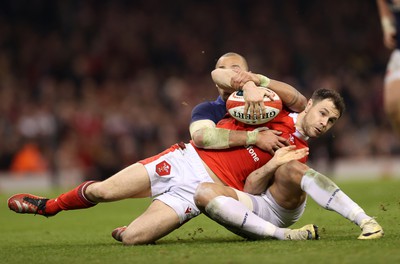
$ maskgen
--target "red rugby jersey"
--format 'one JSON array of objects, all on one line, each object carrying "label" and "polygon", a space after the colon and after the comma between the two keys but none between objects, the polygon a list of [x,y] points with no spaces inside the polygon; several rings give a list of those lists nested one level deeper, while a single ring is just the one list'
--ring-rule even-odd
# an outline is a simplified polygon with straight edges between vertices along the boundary
[{"label": "red rugby jersey", "polygon": [[[255,146],[241,147],[237,147],[221,150],[205,150],[194,146],[199,155],[202,159],[217,176],[226,184],[239,190],[243,190],[246,179],[250,173],[267,163],[272,157],[269,153],[262,150]],[[231,117],[227,117],[221,120],[216,127],[238,130],[252,131],[256,128],[265,126],[271,129],[277,130],[282,132],[281,136],[289,139],[290,145],[295,145],[299,148],[309,147],[306,141],[300,137],[295,128],[295,119],[298,114],[290,114],[287,110],[282,110],[278,116],[265,124],[258,126],[246,125],[237,121]],[[307,161],[307,157],[305,157],[299,161],[303,162],[303,163]]]}]

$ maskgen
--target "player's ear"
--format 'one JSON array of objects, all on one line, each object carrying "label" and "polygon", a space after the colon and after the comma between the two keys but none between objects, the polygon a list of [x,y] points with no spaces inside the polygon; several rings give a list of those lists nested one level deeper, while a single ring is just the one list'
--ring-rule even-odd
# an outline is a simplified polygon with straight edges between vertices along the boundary
[{"label": "player's ear", "polygon": [[313,100],[311,99],[309,99],[305,108],[304,112],[307,113],[309,110],[313,105]]}]

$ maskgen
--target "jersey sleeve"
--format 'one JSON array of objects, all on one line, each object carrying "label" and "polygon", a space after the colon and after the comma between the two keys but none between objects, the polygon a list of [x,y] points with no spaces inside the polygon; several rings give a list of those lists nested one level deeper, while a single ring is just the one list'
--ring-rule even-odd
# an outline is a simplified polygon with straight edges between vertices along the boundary
[{"label": "jersey sleeve", "polygon": [[226,113],[226,107],[223,105],[212,104],[211,102],[203,102],[194,107],[192,111],[190,124],[191,123],[200,120],[211,120],[215,123],[218,123],[219,119],[220,121]]}]

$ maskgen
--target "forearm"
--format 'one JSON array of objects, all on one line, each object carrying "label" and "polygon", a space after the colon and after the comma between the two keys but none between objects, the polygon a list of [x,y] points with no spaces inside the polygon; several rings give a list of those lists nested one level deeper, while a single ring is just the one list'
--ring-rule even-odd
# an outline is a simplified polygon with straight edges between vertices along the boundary
[{"label": "forearm", "polygon": [[296,89],[292,86],[286,83],[271,79],[269,83],[268,88],[274,91],[281,99],[284,105],[290,109],[291,110],[296,112],[300,112],[304,110],[307,103],[307,99]]},{"label": "forearm", "polygon": [[206,127],[198,130],[193,133],[192,138],[195,145],[200,148],[209,149],[226,149],[232,147],[251,145],[255,144],[256,142],[258,131],[241,131],[231,130],[220,128],[216,128]]},{"label": "forearm", "polygon": [[271,161],[267,163],[258,169],[254,171],[250,174],[246,180],[244,187],[244,191],[251,194],[260,194],[265,191],[276,170],[278,166],[271,160]]},{"label": "forearm", "polygon": [[219,88],[223,89],[228,92],[234,92],[235,90],[231,85],[231,81],[232,77],[236,75],[236,74],[237,73],[230,69],[223,69],[220,68],[216,69],[211,72],[211,76],[213,81]]},{"label": "forearm", "polygon": [[380,18],[381,20],[381,25],[383,29],[384,32],[390,32],[395,30],[394,25],[394,18],[393,14],[389,8],[388,5],[385,0],[376,0],[377,4]]},{"label": "forearm", "polygon": [[385,17],[390,17],[388,18],[393,19],[393,15],[388,6],[388,5],[385,0],[377,0],[376,3],[377,3],[379,15],[381,19]]},{"label": "forearm", "polygon": [[[270,79],[267,77],[260,74],[251,73],[247,73],[246,82],[253,82],[257,86],[261,86],[266,87],[276,92],[281,99],[284,105],[293,111],[298,112],[303,111],[307,103],[307,99],[297,90],[292,86],[286,83],[275,80]],[[212,71],[211,75],[214,82],[217,86],[226,91],[231,92],[235,91],[235,88],[232,87],[232,79],[237,73],[230,69],[220,69],[220,68]],[[244,83],[239,84],[239,88],[243,88]]]}]

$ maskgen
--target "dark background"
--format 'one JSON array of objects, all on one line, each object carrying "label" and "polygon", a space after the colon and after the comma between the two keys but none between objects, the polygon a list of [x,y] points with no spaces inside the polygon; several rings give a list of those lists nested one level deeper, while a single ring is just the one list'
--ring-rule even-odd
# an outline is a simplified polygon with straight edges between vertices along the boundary
[{"label": "dark background", "polygon": [[378,13],[375,1],[324,0],[280,1],[211,0],[195,1],[182,0],[174,1],[71,1],[0,1],[0,170],[4,172],[17,172],[16,157],[28,146],[36,147],[43,166],[31,170],[48,171],[55,175],[62,171],[78,169],[86,178],[103,179],[137,160],[156,154],[176,142],[190,140],[188,129],[191,110],[195,105],[205,100],[214,100],[218,95],[209,75],[219,57],[226,52],[238,52],[247,58],[251,70],[293,85],[308,97],[318,88],[323,87],[336,89],[344,96],[348,110],[332,131],[322,138],[312,142],[310,160],[316,163],[322,160],[332,165],[338,158],[391,156],[400,154],[399,140],[395,138],[382,109],[382,92],[384,71],[390,52],[384,48]]}]

